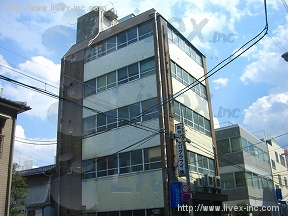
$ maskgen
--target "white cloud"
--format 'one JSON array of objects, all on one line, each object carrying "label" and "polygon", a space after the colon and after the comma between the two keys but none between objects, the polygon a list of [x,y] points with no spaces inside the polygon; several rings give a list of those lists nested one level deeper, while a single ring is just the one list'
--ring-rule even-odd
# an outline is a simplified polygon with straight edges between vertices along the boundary
[{"label": "white cloud", "polygon": [[288,47],[287,34],[288,36],[288,16],[286,16],[286,21],[285,25],[279,25],[276,30],[275,30],[263,39],[250,53],[245,55],[245,57],[251,58],[252,62],[245,67],[243,73],[239,79],[246,84],[250,82],[255,83],[265,83],[273,85],[273,92],[282,92],[288,90],[287,81],[287,64],[281,56],[285,51],[282,47]]},{"label": "white cloud", "polygon": [[214,80],[211,82],[216,84],[217,85],[213,88],[217,89],[221,88],[219,87],[227,86],[228,82],[228,78],[219,78]]},{"label": "white cloud", "polygon": [[[48,145],[46,144],[51,143],[56,140],[56,139],[57,138],[48,140],[43,138],[35,138],[32,140],[36,140],[40,142],[36,142],[30,140],[32,139],[26,137],[24,128],[20,125],[17,125],[16,128],[15,135],[14,154],[14,158],[20,159],[18,158],[29,160],[33,160],[33,165],[40,166],[44,166],[46,165],[55,163],[54,161],[54,157],[56,154],[56,145]],[[44,142],[42,141],[52,141],[50,142]],[[31,143],[35,143],[36,144],[31,144]]]},{"label": "white cloud", "polygon": [[262,97],[258,99],[250,106],[244,110],[244,118],[243,122],[250,131],[255,131],[264,130],[273,135],[273,136],[282,134],[287,133],[288,111],[288,91],[283,93],[275,94],[271,94],[267,96]]},{"label": "white cloud", "polygon": [[[37,56],[28,61],[28,60],[24,63],[19,64],[18,68],[13,69],[25,74],[33,77],[46,83],[42,83],[7,69],[0,69],[0,71],[3,75],[11,77],[16,80],[20,82],[46,90],[58,95],[58,90],[60,75],[60,65],[56,64],[49,60],[41,56]],[[45,120],[47,117],[47,112],[48,108],[51,104],[56,102],[57,100],[48,96],[41,94],[29,89],[19,86],[12,85],[11,83],[1,81],[1,85],[4,89],[3,93],[3,97],[11,99],[11,100],[27,102],[27,105],[31,107],[32,109],[24,113],[27,115]],[[49,85],[55,86],[57,88],[50,87]]]}]

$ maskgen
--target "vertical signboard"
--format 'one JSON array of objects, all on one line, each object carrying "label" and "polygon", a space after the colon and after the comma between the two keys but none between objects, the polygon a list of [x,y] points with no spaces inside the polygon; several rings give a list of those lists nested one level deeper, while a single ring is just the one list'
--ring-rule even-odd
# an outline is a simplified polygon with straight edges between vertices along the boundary
[{"label": "vertical signboard", "polygon": [[171,199],[170,205],[171,203],[171,208],[178,208],[178,207],[183,205],[182,196],[182,192],[181,187],[182,189],[182,183],[180,182],[175,182],[170,184],[170,199],[171,197],[170,201]]},{"label": "vertical signboard", "polygon": [[178,123],[180,124],[176,124],[175,127],[176,134],[180,136],[180,138],[176,138],[176,147],[178,163],[178,175],[180,176],[184,176],[186,175],[185,160],[185,155],[183,139],[183,127],[182,123]]}]

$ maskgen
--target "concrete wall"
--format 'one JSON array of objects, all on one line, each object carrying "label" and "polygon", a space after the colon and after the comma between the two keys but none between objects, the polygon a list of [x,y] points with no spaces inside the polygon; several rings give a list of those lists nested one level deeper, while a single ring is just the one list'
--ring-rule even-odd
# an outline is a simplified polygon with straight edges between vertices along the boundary
[{"label": "concrete wall", "polygon": [[0,177],[1,181],[0,186],[0,215],[6,215],[5,210],[5,205],[9,206],[10,200],[10,199],[7,200],[7,192],[9,192],[9,196],[10,198],[10,190],[11,184],[7,185],[8,179],[8,178],[11,179],[11,175],[10,162],[9,164],[10,158],[12,161],[12,155],[10,155],[10,153],[12,146],[11,139],[13,128],[13,120],[11,119],[7,119],[4,127],[1,133],[5,136],[3,142],[2,140],[3,149],[2,156],[0,159]]}]

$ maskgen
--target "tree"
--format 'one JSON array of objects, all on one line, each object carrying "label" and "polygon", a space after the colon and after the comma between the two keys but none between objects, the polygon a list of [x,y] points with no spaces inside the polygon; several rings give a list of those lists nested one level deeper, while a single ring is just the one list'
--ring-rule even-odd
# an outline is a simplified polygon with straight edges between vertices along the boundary
[{"label": "tree", "polygon": [[11,188],[10,207],[10,215],[13,216],[21,216],[26,215],[22,212],[21,207],[25,205],[25,201],[24,200],[28,198],[28,192],[26,180],[20,173],[16,171],[16,170],[18,166],[19,165],[14,163],[12,169],[12,181]]}]

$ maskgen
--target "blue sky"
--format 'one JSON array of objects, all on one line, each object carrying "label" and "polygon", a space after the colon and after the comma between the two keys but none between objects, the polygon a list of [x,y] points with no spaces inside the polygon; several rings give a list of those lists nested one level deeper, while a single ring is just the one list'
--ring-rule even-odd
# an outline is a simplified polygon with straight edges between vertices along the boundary
[{"label": "blue sky", "polygon": [[[208,71],[234,52],[238,48],[262,31],[265,25],[264,4],[263,0],[221,0],[185,1],[167,0],[164,5],[161,1],[96,1],[87,1],[83,3],[73,0],[51,1],[47,3],[31,0],[24,1],[14,0],[8,2],[0,1],[0,74],[14,79],[58,94],[58,90],[60,74],[60,59],[69,48],[75,43],[76,33],[76,21],[78,17],[88,12],[91,6],[106,6],[107,10],[112,7],[116,8],[119,19],[131,13],[138,14],[153,7],[170,22],[200,50],[206,56]],[[288,14],[281,0],[267,0],[268,19],[269,27],[268,35],[244,54],[214,75],[209,79],[215,122],[226,127],[228,121],[235,124],[240,124],[251,132],[261,131],[254,134],[264,137],[264,130],[272,136],[280,135],[288,132],[288,81],[287,75],[288,63],[280,57],[283,53],[288,51]],[[0,86],[4,89],[3,96],[8,99],[26,102],[33,109],[18,116],[14,157],[32,159],[34,166],[41,166],[53,163],[56,150],[55,144],[57,128],[57,100],[24,88],[0,80]],[[284,148],[288,148],[287,135],[276,141]],[[38,145],[29,145],[30,140],[39,140]],[[34,78],[21,75],[21,72]],[[214,37],[221,34],[222,38]]]}]

